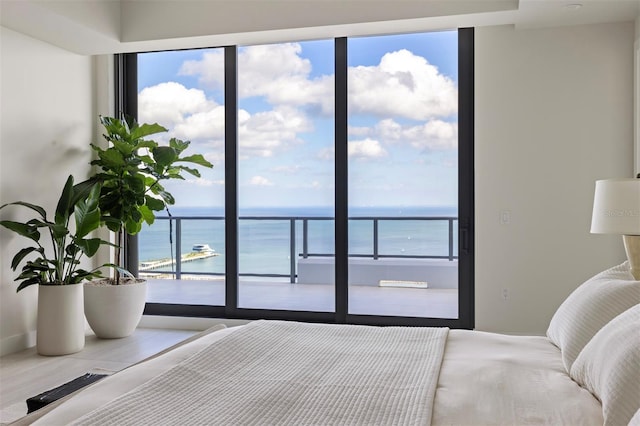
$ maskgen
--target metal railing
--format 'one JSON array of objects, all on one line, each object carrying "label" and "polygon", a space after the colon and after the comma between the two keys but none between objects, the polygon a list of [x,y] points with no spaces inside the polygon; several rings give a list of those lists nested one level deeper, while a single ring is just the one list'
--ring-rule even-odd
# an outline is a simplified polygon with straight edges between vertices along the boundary
[{"label": "metal railing", "polygon": [[[439,259],[445,259],[452,261],[458,257],[454,249],[454,223],[459,218],[450,216],[410,216],[405,217],[385,216],[358,216],[348,217],[349,221],[372,221],[372,239],[373,249],[371,253],[357,253],[349,254],[349,257],[358,258],[371,258],[375,260],[383,258]],[[379,248],[379,223],[386,221],[443,221],[448,223],[448,255],[389,254],[381,254]],[[289,221],[289,247],[290,269],[289,274],[258,273],[240,272],[240,276],[280,278],[278,277],[289,277],[291,283],[295,283],[296,277],[296,262],[298,257],[304,258],[315,257],[327,257],[334,256],[334,253],[314,253],[309,251],[309,221],[332,221],[334,217],[288,216],[240,216],[239,221],[245,220],[260,221]],[[169,220],[175,223],[175,253],[182,253],[182,222],[193,220],[224,220],[224,216],[159,216],[156,220]],[[169,270],[152,269],[156,273],[174,274],[176,279],[180,279],[182,274],[182,260],[180,254],[174,259],[175,269]],[[302,252],[298,254],[296,248],[298,222],[302,222]],[[210,272],[195,272],[187,272],[191,275],[224,275],[224,273]]]}]

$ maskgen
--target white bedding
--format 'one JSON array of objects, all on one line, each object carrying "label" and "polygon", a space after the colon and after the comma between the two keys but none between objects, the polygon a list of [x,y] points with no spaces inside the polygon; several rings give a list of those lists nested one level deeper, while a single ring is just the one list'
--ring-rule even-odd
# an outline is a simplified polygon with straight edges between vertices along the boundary
[{"label": "white bedding", "polygon": [[223,343],[209,346],[165,373],[82,418],[72,425],[139,425],[142,418],[145,423],[154,425],[201,424],[255,425],[272,424],[318,425],[339,424],[363,425],[376,424],[430,424],[431,410],[448,330],[443,328],[389,327],[385,328],[350,325],[309,324],[279,321],[254,321],[226,338]]},{"label": "white bedding", "polygon": [[[432,425],[488,425],[492,424],[515,425],[535,424],[572,425],[603,425],[602,406],[589,392],[579,387],[567,374],[563,367],[560,352],[546,337],[510,336],[473,331],[451,330],[448,335],[432,411]],[[58,425],[67,424],[146,382],[214,342],[240,329],[235,327],[210,334],[157,358],[128,369],[95,384],[41,418],[35,425]],[[372,424],[398,424],[395,422],[377,422]],[[137,424],[146,424],[140,418]]]},{"label": "white bedding", "polygon": [[434,404],[432,425],[582,425],[603,425],[602,405],[593,395],[572,380],[564,368],[560,352],[545,336],[516,336],[464,330],[451,330],[449,334]]}]

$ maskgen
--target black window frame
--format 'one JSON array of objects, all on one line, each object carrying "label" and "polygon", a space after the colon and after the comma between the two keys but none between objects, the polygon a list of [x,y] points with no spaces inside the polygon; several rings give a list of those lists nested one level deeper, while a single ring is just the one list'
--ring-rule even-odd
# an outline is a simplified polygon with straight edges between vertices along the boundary
[{"label": "black window frame", "polygon": [[[237,46],[225,46],[225,227],[225,306],[158,303],[146,303],[144,315],[240,319],[262,319],[371,325],[428,326],[473,329],[475,325],[475,295],[474,188],[474,28],[458,28],[458,35],[458,266],[458,319],[348,314],[348,187],[347,116],[347,37],[335,38],[335,207],[335,312],[322,312],[238,308],[238,214],[237,89]],[[123,113],[137,118],[137,53],[115,54],[115,114]],[[125,263],[130,271],[137,276],[138,254],[137,235],[126,240]]]}]

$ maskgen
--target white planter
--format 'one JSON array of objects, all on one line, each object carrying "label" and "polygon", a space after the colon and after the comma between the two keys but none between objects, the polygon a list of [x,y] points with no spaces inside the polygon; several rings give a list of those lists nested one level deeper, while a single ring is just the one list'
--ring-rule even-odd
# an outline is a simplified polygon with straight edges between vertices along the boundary
[{"label": "white planter", "polygon": [[140,281],[117,285],[105,285],[104,280],[85,282],[84,287],[84,308],[87,321],[98,338],[117,338],[126,337],[132,334],[140,321],[145,306],[147,290],[147,281]]},{"label": "white planter", "polygon": [[85,323],[83,307],[83,285],[78,284],[70,285],[39,285],[38,302],[36,347],[39,354],[48,356],[69,354],[77,352],[83,349],[85,342]]}]

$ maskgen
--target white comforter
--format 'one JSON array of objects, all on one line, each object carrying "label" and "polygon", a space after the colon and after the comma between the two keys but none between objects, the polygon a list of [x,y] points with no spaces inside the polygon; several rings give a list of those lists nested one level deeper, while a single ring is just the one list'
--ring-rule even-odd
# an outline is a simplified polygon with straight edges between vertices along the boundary
[{"label": "white comforter", "polygon": [[[515,425],[536,424],[559,425],[603,425],[602,406],[591,394],[577,385],[564,371],[559,350],[544,337],[532,336],[512,336],[461,330],[451,330],[448,335],[432,410],[432,425]],[[35,425],[59,425],[68,424],[123,394],[145,383],[183,361],[212,343],[243,328],[235,327],[212,333],[159,357],[138,365],[99,382],[74,397],[43,417]],[[137,424],[145,424],[139,416]],[[387,424],[398,424],[391,419]],[[385,424],[380,422],[370,424]]]},{"label": "white comforter", "polygon": [[179,425],[364,425],[383,424],[406,425],[428,425],[431,421],[431,411],[448,329],[440,328],[343,326],[272,321],[256,321],[225,338],[223,342],[207,347],[179,365],[73,423],[81,425]]},{"label": "white comforter", "polygon": [[571,379],[564,368],[559,349],[544,336],[516,336],[464,330],[451,330],[449,334],[434,404],[432,425],[561,425],[574,426],[603,425],[604,421],[601,404],[595,397]]}]

